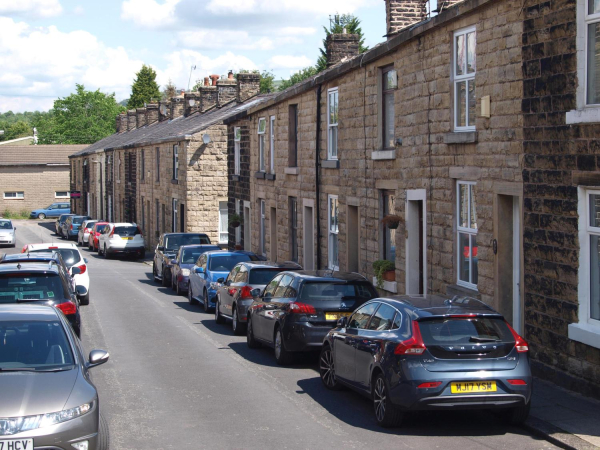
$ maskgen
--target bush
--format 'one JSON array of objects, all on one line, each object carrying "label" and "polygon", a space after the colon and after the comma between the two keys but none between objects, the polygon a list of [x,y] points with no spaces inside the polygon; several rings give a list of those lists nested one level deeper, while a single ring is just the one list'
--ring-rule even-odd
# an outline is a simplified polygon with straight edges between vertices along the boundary
[{"label": "bush", "polygon": [[386,260],[378,260],[373,263],[373,267],[375,274],[377,282],[377,287],[381,290],[383,287],[383,274],[388,271],[395,270],[395,265],[392,261]]}]

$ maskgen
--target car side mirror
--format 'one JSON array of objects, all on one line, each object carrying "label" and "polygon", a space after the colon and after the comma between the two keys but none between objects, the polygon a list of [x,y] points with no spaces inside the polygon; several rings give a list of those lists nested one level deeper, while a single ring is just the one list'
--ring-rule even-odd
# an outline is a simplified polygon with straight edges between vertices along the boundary
[{"label": "car side mirror", "polygon": [[109,353],[103,350],[92,350],[89,355],[89,359],[88,368],[94,367],[103,364],[107,362],[109,358]]},{"label": "car side mirror", "polygon": [[82,259],[85,261],[83,262],[87,264],[88,262],[87,258]]},{"label": "car side mirror", "polygon": [[226,280],[222,277],[217,279],[217,283],[222,283]]},{"label": "car side mirror", "polygon": [[81,269],[78,267],[72,267],[71,270],[71,275],[74,275],[72,276],[79,274],[81,274]]},{"label": "car side mirror", "polygon": [[344,316],[340,318],[339,318],[337,322],[337,327],[340,328],[346,328],[348,322],[348,318]]},{"label": "car side mirror", "polygon": [[15,232],[17,229],[17,227],[12,228],[14,229]]},{"label": "car side mirror", "polygon": [[261,289],[257,288],[253,289],[252,288],[251,293],[250,291],[252,297],[260,297],[261,293]]},{"label": "car side mirror", "polygon": [[165,249],[165,247],[163,246],[158,246],[157,249],[159,251],[164,251]]},{"label": "car side mirror", "polygon": [[195,273],[199,274],[203,274],[204,273],[204,269],[201,267],[197,267],[194,269]]},{"label": "car side mirror", "polygon": [[80,285],[76,285],[76,293],[78,297],[82,297],[86,295],[87,295],[88,291],[84,286]]}]

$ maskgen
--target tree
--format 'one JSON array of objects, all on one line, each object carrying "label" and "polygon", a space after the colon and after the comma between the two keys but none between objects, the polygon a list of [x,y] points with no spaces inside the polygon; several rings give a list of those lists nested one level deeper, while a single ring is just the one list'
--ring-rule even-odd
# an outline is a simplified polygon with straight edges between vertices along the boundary
[{"label": "tree", "polygon": [[[176,86],[173,84],[171,79],[170,78],[165,88],[162,92],[162,100],[167,100],[171,98],[176,96],[177,94]],[[199,79],[196,83],[197,86],[199,82]],[[194,90],[196,90],[196,87],[194,87]]]},{"label": "tree", "polygon": [[320,49],[320,55],[317,61],[316,68],[319,73],[327,68],[326,49],[326,45],[327,37],[331,34],[341,34],[345,28],[348,34],[357,34],[360,36],[359,47],[359,52],[362,53],[366,52],[369,48],[364,46],[365,38],[364,40],[364,35],[360,26],[360,20],[355,16],[347,14],[340,15],[336,15],[334,20],[330,25],[329,29],[323,26],[326,36],[323,40],[323,48]]},{"label": "tree", "polygon": [[275,90],[274,82],[275,76],[272,72],[265,70],[261,73],[260,84],[260,93],[267,93],[274,92]]},{"label": "tree", "polygon": [[39,117],[33,124],[38,130],[39,143],[44,144],[60,143],[65,144],[90,144],[115,132],[115,117],[126,109],[117,103],[114,94],[106,94],[99,91],[86,91],[84,85],[76,84],[76,92],[65,98],[55,100],[53,109],[47,114]]},{"label": "tree", "polygon": [[309,66],[295,73],[287,80],[283,80],[279,87],[279,91],[282,91],[308,78],[317,74],[318,72],[316,68],[317,67]]},{"label": "tree", "polygon": [[156,72],[151,67],[144,64],[140,70],[136,75],[136,78],[132,86],[132,92],[127,107],[131,109],[144,107],[144,104],[159,100],[161,97],[159,86],[156,82]]}]

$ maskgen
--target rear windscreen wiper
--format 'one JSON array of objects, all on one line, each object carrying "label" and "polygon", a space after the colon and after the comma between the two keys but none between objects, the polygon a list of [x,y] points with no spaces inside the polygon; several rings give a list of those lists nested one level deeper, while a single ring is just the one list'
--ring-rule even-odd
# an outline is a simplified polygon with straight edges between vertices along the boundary
[{"label": "rear windscreen wiper", "polygon": [[500,339],[488,338],[484,338],[475,336],[471,336],[470,339],[471,342],[498,342],[502,341]]}]

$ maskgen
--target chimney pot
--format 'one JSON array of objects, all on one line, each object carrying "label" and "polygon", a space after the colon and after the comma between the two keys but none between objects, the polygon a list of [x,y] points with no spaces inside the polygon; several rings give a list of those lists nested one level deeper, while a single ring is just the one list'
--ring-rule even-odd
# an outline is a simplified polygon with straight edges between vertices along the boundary
[{"label": "chimney pot", "polygon": [[204,80],[204,86],[210,86],[210,79],[209,77],[205,77]]},{"label": "chimney pot", "polygon": [[258,95],[260,92],[260,75],[257,73],[238,73],[237,78],[237,101],[241,103],[254,96]]},{"label": "chimney pot", "polygon": [[228,74],[228,79],[233,80],[234,78],[234,76],[233,71],[230,70]]},{"label": "chimney pot", "polygon": [[212,86],[216,86],[217,80],[219,80],[220,76],[214,74],[210,76],[210,77],[212,81]]}]

